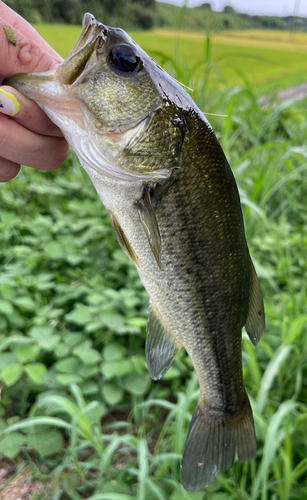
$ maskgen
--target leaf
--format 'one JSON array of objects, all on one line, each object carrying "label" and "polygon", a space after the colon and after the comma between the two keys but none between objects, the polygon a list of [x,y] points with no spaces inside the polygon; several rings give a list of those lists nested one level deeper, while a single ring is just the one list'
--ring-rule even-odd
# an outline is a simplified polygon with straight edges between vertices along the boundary
[{"label": "leaf", "polygon": [[81,342],[85,338],[83,334],[79,333],[66,333],[63,338],[64,342],[70,346],[73,346]]},{"label": "leaf", "polygon": [[50,326],[43,326],[39,327],[33,326],[29,331],[29,335],[34,338],[40,339],[45,338],[43,339],[50,337],[54,332],[54,328],[53,328]]},{"label": "leaf", "polygon": [[80,498],[79,495],[76,497],[76,491],[81,485],[81,479],[79,474],[75,471],[70,471],[68,470],[65,474],[63,478],[63,488],[65,492],[70,498]]},{"label": "leaf", "polygon": [[132,394],[140,396],[141,395],[145,394],[148,389],[150,381],[150,379],[149,374],[144,375],[140,375],[135,373],[131,373],[124,378],[123,383],[126,390]]},{"label": "leaf", "polygon": [[82,378],[80,375],[76,374],[59,374],[57,375],[56,376],[56,380],[63,385],[69,385],[73,383],[81,383],[83,379]]},{"label": "leaf", "polygon": [[147,325],[147,319],[140,317],[133,317],[135,318],[130,318],[126,320],[127,325],[129,325],[135,327],[140,327],[138,328],[146,327]]},{"label": "leaf", "polygon": [[86,378],[94,377],[98,374],[99,370],[99,365],[91,364],[89,365],[83,365],[79,368],[78,373],[81,377]]},{"label": "leaf", "polygon": [[96,305],[100,304],[104,301],[104,297],[103,294],[95,293],[96,292],[89,294],[86,299],[88,303],[92,305]]},{"label": "leaf", "polygon": [[14,309],[10,301],[6,300],[0,299],[0,313],[2,313],[7,316],[13,315],[14,311]]},{"label": "leaf", "polygon": [[99,391],[99,386],[97,383],[91,381],[85,382],[79,386],[84,396],[91,396],[89,395],[97,394]]},{"label": "leaf", "polygon": [[5,384],[9,387],[13,385],[19,380],[21,376],[23,371],[23,367],[19,363],[15,363],[5,367],[2,371],[1,377]]},{"label": "leaf", "polygon": [[293,348],[291,345],[287,345],[283,344],[276,351],[273,357],[268,364],[264,373],[262,377],[260,390],[258,394],[256,407],[258,412],[262,413],[265,407],[269,391],[272,384],[282,364],[285,360]]},{"label": "leaf", "polygon": [[37,384],[41,384],[42,382],[42,377],[47,373],[47,369],[44,364],[40,363],[31,363],[25,366],[25,368],[26,373],[27,373],[31,380]]},{"label": "leaf", "polygon": [[6,331],[7,329],[7,324],[8,326],[7,320],[3,317],[0,316],[0,331]]},{"label": "leaf", "polygon": [[38,341],[39,344],[41,348],[48,351],[53,350],[58,343],[60,339],[60,337],[58,334],[54,334],[47,338],[43,338]]},{"label": "leaf", "polygon": [[101,391],[104,398],[107,403],[112,406],[115,405],[120,402],[123,398],[123,392],[121,388],[114,384],[106,384],[102,386]]},{"label": "leaf", "polygon": [[63,246],[55,241],[51,241],[45,245],[45,250],[51,259],[58,259],[63,257],[64,255],[64,250]]},{"label": "leaf", "polygon": [[71,322],[80,325],[84,325],[90,321],[92,316],[90,308],[79,303],[78,302],[75,306],[75,310],[68,314],[66,314],[66,319]]},{"label": "leaf", "polygon": [[23,434],[16,432],[11,432],[11,433],[7,435],[2,439],[0,439],[0,456],[3,455],[11,459],[15,458],[19,452],[21,446],[25,444],[27,440],[27,439]]},{"label": "leaf", "polygon": [[116,331],[116,329],[122,327],[124,324],[124,320],[125,320],[124,316],[120,315],[121,314],[109,313],[110,314],[104,313],[106,314],[101,315],[101,319],[107,328],[111,329]]},{"label": "leaf", "polygon": [[130,362],[127,360],[123,360],[118,362],[108,361],[104,362],[102,366],[102,372],[104,376],[107,380],[115,377],[124,375],[130,372],[132,367]]},{"label": "leaf", "polygon": [[[192,494],[184,490],[182,486],[180,485],[178,489],[171,495],[170,500],[203,500],[203,494],[202,492],[198,493],[194,493]],[[227,500],[228,498],[228,494],[227,496],[223,494],[222,494],[221,498],[218,493],[217,495],[215,492],[214,496],[214,500]]]},{"label": "leaf", "polygon": [[14,298],[16,294],[14,287],[7,283],[1,283],[0,286],[0,293],[2,297],[2,298],[6,299],[10,299],[9,300]]},{"label": "leaf", "polygon": [[55,345],[53,351],[55,355],[59,358],[61,358],[65,357],[69,354],[70,348],[70,347],[62,342],[59,343]]},{"label": "leaf", "polygon": [[297,339],[302,333],[303,330],[307,323],[307,315],[300,315],[293,320],[287,332],[283,337],[286,337],[283,339],[285,343],[290,344],[295,343]]},{"label": "leaf", "polygon": [[120,346],[116,344],[109,344],[104,348],[103,353],[103,355],[106,361],[117,361],[123,358],[124,352],[125,351],[122,346]]},{"label": "leaf", "polygon": [[65,255],[65,260],[70,264],[73,266],[75,266],[79,264],[83,261],[85,260],[84,256],[76,253],[70,253]]},{"label": "leaf", "polygon": [[40,347],[37,345],[26,345],[28,346],[23,346],[18,348],[15,353],[18,360],[22,363],[27,363],[36,359],[40,352]]},{"label": "leaf", "polygon": [[180,378],[180,370],[177,368],[173,366],[171,366],[167,373],[164,375],[163,380],[169,380],[178,379],[179,376]]},{"label": "leaf", "polygon": [[78,372],[78,368],[80,364],[79,360],[75,357],[68,357],[68,358],[58,361],[55,365],[56,370],[65,373],[76,373]]},{"label": "leaf", "polygon": [[28,446],[35,449],[42,457],[47,457],[52,455],[57,454],[63,449],[64,444],[64,440],[62,434],[58,430],[54,429],[49,429],[42,432],[28,433]]},{"label": "leaf", "polygon": [[23,297],[19,297],[14,300],[14,304],[18,306],[19,308],[24,309],[28,311],[34,311],[36,308],[37,307],[35,303],[32,299],[31,297],[27,296],[21,296]]},{"label": "leaf", "polygon": [[99,353],[94,349],[90,347],[88,342],[86,342],[82,344],[73,349],[73,353],[79,357],[85,365],[86,364],[92,364],[97,363],[101,361],[101,357]]},{"label": "leaf", "polygon": [[7,366],[11,365],[15,363],[16,363],[17,359],[14,353],[13,353],[4,352],[0,354],[0,372]]},{"label": "leaf", "polygon": [[98,402],[94,402],[96,403],[95,407],[91,409],[91,410],[88,414],[89,419],[92,425],[97,425],[98,421],[99,423],[103,417],[108,414],[108,409],[104,403]]}]

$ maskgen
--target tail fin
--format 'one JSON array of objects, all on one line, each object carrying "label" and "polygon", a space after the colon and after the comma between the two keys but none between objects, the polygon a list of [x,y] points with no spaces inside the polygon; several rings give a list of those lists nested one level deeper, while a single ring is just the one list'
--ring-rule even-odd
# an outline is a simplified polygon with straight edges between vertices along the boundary
[{"label": "tail fin", "polygon": [[233,466],[234,460],[237,453],[239,463],[254,458],[256,453],[256,439],[252,412],[247,395],[242,407],[241,411],[234,416],[224,415],[219,412],[206,408],[198,404],[195,410],[191,421],[183,456],[182,467],[182,483],[185,489],[189,491],[199,491],[207,487],[217,476],[220,472],[224,472]]}]

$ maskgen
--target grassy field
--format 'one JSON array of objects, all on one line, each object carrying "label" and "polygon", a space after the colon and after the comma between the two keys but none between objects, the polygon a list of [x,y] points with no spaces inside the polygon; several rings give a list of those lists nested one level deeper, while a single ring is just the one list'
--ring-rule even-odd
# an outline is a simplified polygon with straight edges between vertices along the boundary
[{"label": "grassy field", "polygon": [[[211,46],[210,61],[213,65],[211,76],[211,87],[243,84],[242,69],[245,77],[259,94],[302,83],[306,80],[307,66],[307,33],[297,33],[293,36],[287,32],[251,30],[249,31],[234,31],[224,32],[211,36]],[[148,32],[141,32],[129,33],[143,49],[167,67],[168,71],[174,71],[174,64],[186,69],[181,75],[185,84],[190,84],[194,87],[203,77],[208,56],[206,52],[207,42],[205,34],[184,32],[177,33],[173,31],[160,29]],[[35,25],[38,31],[63,57],[67,56],[79,34],[81,28],[74,26]]]},{"label": "grassy field", "polygon": [[[307,190],[306,101],[264,109],[257,103],[257,92],[245,81],[241,89],[228,86],[236,75],[224,66],[229,78],[222,91],[211,88],[206,75],[199,77],[198,89],[206,93],[195,92],[196,103],[209,111],[222,110],[228,117],[212,117],[211,122],[231,165],[239,187],[249,247],[261,282],[266,308],[266,331],[256,349],[243,333],[243,366],[244,382],[253,408],[258,444],[257,458],[247,463],[237,464],[229,471],[219,476],[205,492],[185,493],[180,482],[180,461],[188,426],[199,395],[197,380],[188,357],[181,351],[166,376],[159,382],[150,382],[144,352],[148,299],[134,267],[118,246],[107,215],[90,181],[72,153],[60,171],[42,172],[24,168],[14,181],[0,185],[0,470],[11,471],[0,485],[0,499],[22,498],[17,479],[22,474],[27,475],[34,500],[274,500],[307,500],[307,269],[306,265],[307,223],[306,196]],[[239,50],[246,54],[238,68],[244,74],[254,74],[260,86],[268,74],[247,55],[251,50],[275,58],[276,75],[270,74],[269,81],[281,75],[288,84],[294,74],[298,77],[303,70],[306,56],[303,52],[247,47],[244,32],[227,37],[243,43],[238,47],[218,38],[206,47],[216,55]],[[169,54],[161,56],[177,78],[194,78],[174,56],[172,33],[135,33],[142,45]],[[48,26],[38,29],[64,57],[75,41],[80,28],[62,26],[63,40],[59,30]],[[204,42],[193,35],[181,34],[182,58],[186,39],[192,49],[191,60],[200,57]],[[298,73],[286,73],[286,60],[292,61]],[[284,37],[280,43],[293,45]],[[265,33],[268,38],[282,35]],[[304,44],[305,37],[296,41]]]}]

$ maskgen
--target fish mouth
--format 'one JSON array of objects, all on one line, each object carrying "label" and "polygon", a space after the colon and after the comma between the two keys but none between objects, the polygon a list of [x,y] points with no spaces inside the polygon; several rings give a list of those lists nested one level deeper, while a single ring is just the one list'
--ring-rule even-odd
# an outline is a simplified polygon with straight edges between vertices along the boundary
[{"label": "fish mouth", "polygon": [[38,73],[23,73],[17,74],[4,80],[3,84],[14,87],[27,97],[33,100],[46,111],[50,110],[58,114],[68,116],[72,114],[77,123],[84,128],[84,122],[81,110],[82,104],[79,99],[70,94],[70,90],[77,84],[80,76],[84,77],[84,75],[92,69],[96,62],[96,51],[98,43],[102,50],[106,42],[108,29],[101,23],[97,21],[93,15],[88,13],[84,15],[81,32],[72,50],[66,59],[55,69],[50,71]]},{"label": "fish mouth", "polygon": [[[24,95],[38,104],[48,116],[62,131],[65,138],[76,152],[84,168],[89,172],[103,173],[110,178],[126,181],[142,181],[155,178],[169,178],[169,169],[160,169],[150,172],[135,172],[130,169],[126,157],[119,166],[123,150],[135,139],[147,133],[147,126],[150,122],[152,113],[160,102],[156,97],[151,107],[145,110],[140,105],[140,112],[134,116],[128,114],[125,123],[117,109],[123,105],[120,101],[116,108],[111,121],[108,116],[112,111],[112,98],[117,103],[118,94],[114,91],[111,97],[107,92],[100,98],[93,99],[93,81],[105,81],[106,68],[108,64],[106,57],[110,49],[120,43],[136,45],[125,32],[120,29],[106,26],[99,22],[90,14],[85,14],[80,35],[68,57],[55,70],[39,73],[18,74],[6,79],[5,84],[14,87]],[[114,89],[114,82],[111,78],[109,88]],[[104,110],[102,102],[107,102]],[[99,106],[103,109],[101,113]],[[88,95],[92,97],[87,99]]]},{"label": "fish mouth", "polygon": [[55,73],[55,78],[60,82],[67,85],[73,84],[82,73],[90,61],[91,57],[95,52],[98,44],[98,42],[102,48],[105,43],[107,36],[107,27],[100,23],[90,14],[88,13],[84,15],[81,32],[70,54],[58,68]]}]

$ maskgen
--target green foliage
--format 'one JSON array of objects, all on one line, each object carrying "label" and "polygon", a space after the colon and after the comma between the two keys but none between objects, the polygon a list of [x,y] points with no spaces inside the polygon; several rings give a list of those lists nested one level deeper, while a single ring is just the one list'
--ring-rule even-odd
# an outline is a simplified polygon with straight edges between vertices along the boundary
[{"label": "green foliage", "polygon": [[152,0],[65,0],[65,3],[61,0],[5,0],[5,3],[25,18],[31,23],[54,23],[81,24],[84,13],[89,11],[100,21],[111,26],[119,26],[124,29],[150,29],[154,26],[173,28],[177,27],[178,21],[182,16],[180,24],[182,28],[195,31],[217,32],[222,30],[263,29],[285,30],[294,29],[302,31],[307,31],[307,23],[306,18],[292,17],[281,18],[276,16],[253,16],[239,12],[227,5],[222,12],[216,12],[212,10],[210,3],[204,3],[197,7],[189,8],[185,5],[181,8],[177,6]]},{"label": "green foliage", "polygon": [[[307,34],[297,34],[293,42],[289,42],[289,33],[253,30],[252,35],[248,32],[239,32],[214,36],[207,36],[203,33],[193,33],[161,30],[150,32],[146,31],[130,32],[131,36],[141,47],[181,81],[196,90],[199,83],[205,79],[211,90],[218,87],[225,92],[228,85],[242,85],[242,68],[244,68],[244,74],[253,85],[253,90],[259,95],[276,92],[281,89],[306,82],[306,58]],[[39,24],[34,27],[53,48],[64,58],[68,55],[80,33],[80,28],[76,26]],[[208,39],[210,43],[210,61],[208,57]]]},{"label": "green foliage", "polygon": [[[235,464],[232,470],[222,475],[204,492],[192,494],[184,491],[180,483],[180,461],[190,419],[199,396],[198,383],[189,358],[181,351],[164,379],[154,383],[149,380],[144,351],[148,299],[135,270],[117,244],[106,212],[86,175],[79,166],[73,153],[59,172],[44,172],[24,168],[15,180],[1,185],[0,294],[0,453],[13,460],[26,456],[33,465],[33,474],[43,482],[52,478],[52,499],[125,500],[129,498],[171,500],[251,499],[256,500],[306,500],[307,392],[306,388],[307,276],[305,257],[307,239],[306,190],[307,151],[305,143],[307,103],[289,102],[263,109],[248,81],[241,73],[242,86],[221,91],[211,85],[210,79],[219,69],[213,58],[214,48],[207,37],[202,72],[193,96],[203,110],[228,115],[210,119],[233,168],[239,186],[249,245],[265,297],[267,329],[257,348],[243,334],[243,364],[244,382],[252,402],[258,440],[256,460],[243,464]],[[183,66],[180,60],[161,55],[173,75],[188,85],[195,84],[194,73]]]},{"label": "green foliage", "polygon": [[81,24],[84,13],[90,12],[100,21],[111,26],[115,25],[120,26],[125,29],[149,29],[153,27],[155,20],[155,0],[65,0],[65,3],[61,0],[6,0],[6,4],[32,23],[50,23]]},{"label": "green foliage", "polygon": [[199,6],[191,8],[186,6],[181,7],[167,3],[157,2],[157,9],[156,26],[175,28],[181,13],[181,9],[184,9],[184,13],[181,28],[186,30],[197,31],[215,32],[223,30],[262,29],[287,30],[294,29],[302,31],[307,31],[307,22],[306,18],[291,17],[283,18],[275,16],[252,16],[248,14],[238,12],[233,8],[227,5],[224,9],[224,12],[216,12],[211,9],[210,3],[205,3]]}]

